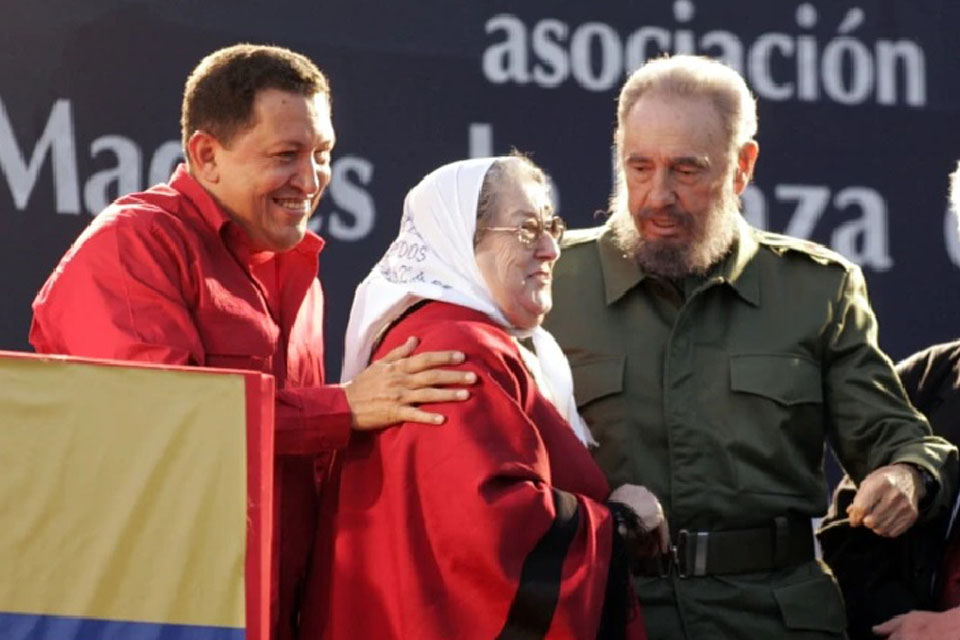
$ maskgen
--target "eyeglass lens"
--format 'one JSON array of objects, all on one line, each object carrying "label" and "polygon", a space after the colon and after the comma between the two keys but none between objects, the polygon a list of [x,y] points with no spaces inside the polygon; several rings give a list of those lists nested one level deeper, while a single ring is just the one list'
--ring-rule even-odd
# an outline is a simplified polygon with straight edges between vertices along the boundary
[{"label": "eyeglass lens", "polygon": [[536,242],[545,230],[553,239],[557,241],[561,240],[565,229],[565,224],[561,217],[553,216],[546,221],[546,225],[544,225],[544,221],[539,218],[531,218],[524,221],[520,226],[520,234],[521,240],[527,243],[532,243]]}]

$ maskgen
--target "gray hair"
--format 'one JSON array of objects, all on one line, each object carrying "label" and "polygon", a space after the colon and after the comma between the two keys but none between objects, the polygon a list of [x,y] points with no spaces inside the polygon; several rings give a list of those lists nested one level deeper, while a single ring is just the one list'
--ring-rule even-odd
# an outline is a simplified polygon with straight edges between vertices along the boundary
[{"label": "gray hair", "polygon": [[509,155],[497,158],[490,166],[484,177],[478,197],[477,210],[477,225],[474,237],[474,247],[481,240],[483,226],[490,226],[490,221],[497,210],[499,203],[499,197],[507,180],[526,178],[543,185],[549,185],[546,173],[527,156],[514,150]]},{"label": "gray hair", "polygon": [[624,132],[624,123],[631,109],[644,94],[652,94],[683,97],[704,97],[711,101],[719,114],[727,139],[731,158],[735,158],[742,145],[754,138],[757,131],[756,101],[742,76],[731,68],[717,61],[702,56],[677,55],[662,57],[649,61],[630,75],[619,93],[615,139],[619,166]]}]

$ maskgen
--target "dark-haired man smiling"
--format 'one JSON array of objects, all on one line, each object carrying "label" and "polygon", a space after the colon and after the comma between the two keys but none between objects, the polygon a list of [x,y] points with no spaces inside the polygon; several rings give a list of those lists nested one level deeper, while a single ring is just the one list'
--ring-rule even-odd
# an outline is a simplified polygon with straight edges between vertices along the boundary
[{"label": "dark-haired man smiling", "polygon": [[418,403],[465,399],[468,391],[441,387],[472,383],[472,374],[435,368],[464,360],[459,352],[413,353],[413,339],[342,386],[325,384],[323,365],[323,294],[317,275],[322,239],[307,230],[307,222],[331,178],[331,153],[335,142],[328,81],[308,58],[284,48],[242,44],[215,51],[200,62],[186,82],[181,115],[182,138],[186,159],[167,183],[117,200],[98,216],[71,247],[35,299],[30,341],[38,352],[172,364],[249,369],[274,375],[277,384],[274,554],[277,573],[273,590],[274,628],[279,639],[293,636],[298,620],[296,604],[315,530],[316,479],[322,480],[331,452],[348,441],[350,430],[378,428],[401,421],[442,422],[442,416],[419,410]]}]

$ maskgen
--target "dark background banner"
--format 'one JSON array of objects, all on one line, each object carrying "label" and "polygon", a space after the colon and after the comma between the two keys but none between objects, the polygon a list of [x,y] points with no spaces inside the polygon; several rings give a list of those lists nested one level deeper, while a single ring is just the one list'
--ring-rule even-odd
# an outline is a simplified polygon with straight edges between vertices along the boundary
[{"label": "dark background banner", "polygon": [[178,106],[185,76],[205,53],[240,40],[280,44],[308,54],[331,77],[337,138],[332,183],[311,224],[329,241],[320,265],[328,300],[328,371],[337,375],[351,292],[396,234],[404,194],[425,173],[446,161],[518,149],[527,151],[554,176],[561,214],[574,226],[591,225],[605,206],[611,186],[611,143],[617,91],[627,71],[662,51],[696,52],[719,57],[742,71],[759,99],[761,152],[755,182],[744,197],[746,217],[763,227],[821,241],[863,265],[881,325],[880,343],[894,358],[960,334],[960,244],[946,200],[947,177],[959,156],[960,4],[953,0],[903,0],[776,2],[681,0],[477,2],[352,0],[325,2],[85,0],[81,2],[3,2],[0,17],[0,349],[26,350],[31,299],[66,248],[97,211],[118,195],[166,179],[179,158]]}]

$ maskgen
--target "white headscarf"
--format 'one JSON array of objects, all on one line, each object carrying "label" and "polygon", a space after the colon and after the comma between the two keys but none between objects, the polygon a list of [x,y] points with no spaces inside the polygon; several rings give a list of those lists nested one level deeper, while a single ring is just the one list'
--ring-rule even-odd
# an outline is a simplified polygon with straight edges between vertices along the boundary
[{"label": "white headscarf", "polygon": [[532,338],[541,375],[534,376],[545,387],[544,396],[551,400],[584,445],[596,444],[576,409],[569,363],[551,334],[540,327],[524,330],[513,327],[494,302],[477,264],[474,251],[474,238],[479,194],[485,175],[494,161],[506,158],[484,158],[456,162],[443,166],[429,174],[406,195],[399,234],[383,257],[357,288],[346,332],[342,381],[351,380],[368,365],[374,343],[382,330],[411,305],[422,299],[442,301],[481,311],[513,336]]}]

